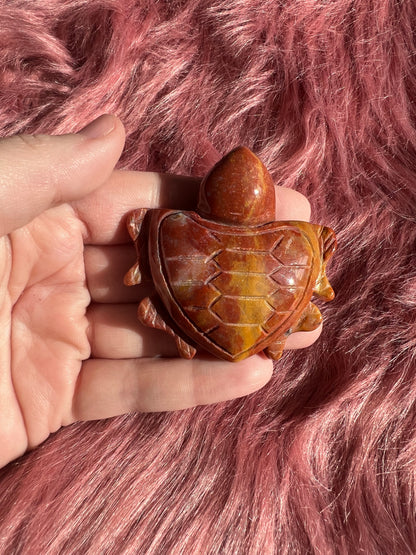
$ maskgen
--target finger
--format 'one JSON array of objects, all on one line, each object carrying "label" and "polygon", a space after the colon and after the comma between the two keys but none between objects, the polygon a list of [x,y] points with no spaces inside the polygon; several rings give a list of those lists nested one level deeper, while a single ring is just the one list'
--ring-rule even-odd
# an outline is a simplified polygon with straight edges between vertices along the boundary
[{"label": "finger", "polygon": [[78,133],[59,136],[35,135],[19,135],[0,140],[0,235],[4,235],[26,224],[43,211],[60,203],[80,198],[98,187],[108,178],[122,151],[124,144],[124,130],[120,121],[115,116],[103,115]]},{"label": "finger", "polygon": [[87,312],[88,326],[88,334],[90,342],[92,356],[96,358],[122,359],[160,356],[169,357],[178,357],[178,352],[173,339],[163,332],[142,325],[137,318],[137,303],[133,304],[91,304]]},{"label": "finger", "polygon": [[140,207],[153,208],[163,207],[170,208],[192,209],[196,206],[198,190],[200,180],[188,177],[161,174],[149,172],[115,171],[107,182],[101,188],[85,198],[73,203],[73,207],[84,226],[84,240],[86,244],[98,245],[131,243],[126,226],[126,219],[129,212]]},{"label": "finger", "polygon": [[145,358],[137,360],[123,360],[119,361],[91,359],[83,364],[73,401],[72,412],[67,417],[67,423],[82,420],[92,420],[112,417],[118,415],[137,411],[147,412],[171,411],[224,401],[247,395],[263,387],[271,378],[273,366],[271,361],[259,354],[234,364],[208,358],[200,358],[187,361],[180,359],[157,359]]},{"label": "finger", "polygon": [[[141,324],[137,318],[138,299],[137,302],[129,304],[93,304],[89,307],[87,315],[92,356],[96,358],[121,359],[156,356],[171,357],[178,357],[178,352],[174,340],[162,331],[149,328]],[[284,349],[297,349],[310,346],[320,335],[321,327],[311,332],[297,332],[289,336]]]}]

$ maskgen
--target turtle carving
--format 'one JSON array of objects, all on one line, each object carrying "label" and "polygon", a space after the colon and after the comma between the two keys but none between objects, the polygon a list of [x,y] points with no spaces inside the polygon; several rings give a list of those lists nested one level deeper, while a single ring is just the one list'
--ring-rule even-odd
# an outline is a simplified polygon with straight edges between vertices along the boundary
[{"label": "turtle carving", "polygon": [[322,320],[320,310],[310,301],[313,295],[328,301],[334,299],[334,292],[325,274],[326,265],[336,248],[335,234],[330,228],[301,221],[275,221],[275,190],[270,175],[258,157],[246,147],[237,147],[214,166],[201,183],[196,212],[167,209],[138,209],[128,216],[128,230],[136,245],[137,263],[125,274],[125,285],[139,284],[144,274],[151,275],[157,294],[154,298],[146,297],[139,304],[138,319],[147,326],[163,330],[174,337],[180,356],[191,359],[200,348],[222,359],[234,362],[262,351],[274,361],[280,358],[288,335],[296,331],[309,331],[318,327]]}]

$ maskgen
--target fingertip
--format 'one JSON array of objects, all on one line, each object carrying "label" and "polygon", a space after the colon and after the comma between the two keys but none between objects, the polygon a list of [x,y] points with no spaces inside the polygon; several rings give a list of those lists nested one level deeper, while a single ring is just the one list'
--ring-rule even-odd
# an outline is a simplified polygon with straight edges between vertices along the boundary
[{"label": "fingertip", "polygon": [[92,146],[95,154],[97,150],[101,151],[105,150],[114,166],[118,159],[124,147],[126,134],[124,126],[122,122],[117,116],[110,114],[103,114],[88,124],[75,134],[82,139],[81,143],[83,148],[87,145]]},{"label": "fingertip", "polygon": [[240,384],[244,391],[243,395],[247,395],[256,391],[264,387],[268,383],[272,376],[273,372],[273,364],[272,360],[265,356],[260,354],[261,355],[255,355],[241,362],[238,370],[239,372],[239,376]]},{"label": "fingertip", "polygon": [[319,327],[314,330],[305,332],[296,332],[290,335],[287,339],[285,345],[285,349],[292,350],[305,348],[310,346],[318,339],[321,334],[322,330],[322,324],[320,324]]},{"label": "fingertip", "polygon": [[120,119],[116,115],[110,114],[102,114],[90,122],[78,131],[77,134],[86,138],[90,139],[94,139],[104,137],[110,134],[114,130],[116,129],[124,131],[124,126]]},{"label": "fingertip", "polygon": [[115,115],[106,114],[102,116],[104,119],[108,119],[113,122],[113,126],[107,136],[111,136],[112,141],[118,146],[117,162],[125,146],[126,132],[123,122]]},{"label": "fingertip", "polygon": [[242,397],[251,394],[265,386],[272,376],[273,368],[273,364],[271,360],[264,356],[260,355],[254,355],[239,362],[226,362],[219,360],[214,360],[209,365],[205,360],[195,361],[199,367],[194,371],[195,381],[196,404],[209,404],[226,401]]},{"label": "fingertip", "polygon": [[112,132],[115,127],[116,123],[116,119],[114,116],[107,114],[103,114],[91,122],[81,129],[78,133],[79,136],[84,137],[91,140],[99,139],[108,135]]},{"label": "fingertip", "polygon": [[112,120],[114,124],[112,129],[110,132],[113,140],[118,142],[120,151],[120,155],[124,148],[126,136],[126,131],[123,123],[120,118],[115,115],[106,114],[102,117],[107,118]]},{"label": "fingertip", "polygon": [[68,146],[73,142],[74,150],[72,154],[72,161],[66,160],[67,166],[71,168],[72,174],[77,179],[70,179],[68,171],[64,172],[64,177],[60,182],[59,190],[61,197],[58,201],[73,201],[82,197],[98,188],[108,179],[115,167],[123,150],[125,142],[125,129],[123,124],[117,116],[109,114],[103,114],[94,120],[75,134],[67,136]]},{"label": "fingertip", "polygon": [[279,186],[275,186],[276,208],[276,220],[285,221],[290,220],[309,221],[311,216],[311,206],[307,198],[299,192],[295,190]]}]

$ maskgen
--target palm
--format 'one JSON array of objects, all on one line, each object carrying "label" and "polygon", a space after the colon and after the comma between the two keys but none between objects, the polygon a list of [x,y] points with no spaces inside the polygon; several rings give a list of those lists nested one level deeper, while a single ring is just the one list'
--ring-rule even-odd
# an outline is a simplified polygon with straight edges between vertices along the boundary
[{"label": "palm", "polygon": [[[49,434],[70,421],[72,400],[82,362],[89,357],[90,349],[87,333],[86,309],[90,300],[86,283],[83,250],[82,225],[70,205],[63,205],[45,212],[25,227],[10,234],[11,256],[12,262],[8,285],[12,310],[11,315],[10,364],[12,381],[23,419],[16,419],[15,426],[26,426],[25,430],[15,430],[16,437],[23,437],[26,430],[29,446],[36,445],[45,439]],[[1,325],[5,327],[8,315],[4,313]]]}]

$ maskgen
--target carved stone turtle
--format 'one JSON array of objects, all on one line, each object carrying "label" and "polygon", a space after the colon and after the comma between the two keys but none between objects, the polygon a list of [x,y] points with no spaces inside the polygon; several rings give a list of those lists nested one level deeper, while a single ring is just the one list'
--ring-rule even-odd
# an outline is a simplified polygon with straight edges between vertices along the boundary
[{"label": "carved stone turtle", "polygon": [[145,325],[166,331],[175,339],[181,357],[192,358],[199,347],[226,361],[237,361],[261,351],[274,360],[280,359],[287,336],[296,331],[309,331],[318,327],[322,320],[320,310],[311,302],[312,294],[324,300],[333,300],[334,294],[325,273],[326,265],[336,248],[335,235],[331,228],[300,221],[275,221],[275,192],[271,177],[262,163],[247,147],[238,147],[218,162],[201,183],[197,212],[166,209],[137,209],[128,218],[129,232],[136,245],[138,260],[125,276],[125,284],[132,285],[140,283],[144,272],[151,275],[159,297],[142,299],[138,309],[138,318]]}]

